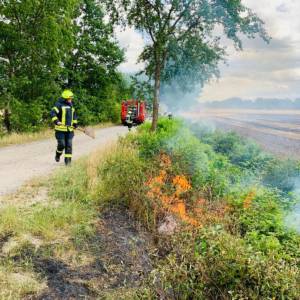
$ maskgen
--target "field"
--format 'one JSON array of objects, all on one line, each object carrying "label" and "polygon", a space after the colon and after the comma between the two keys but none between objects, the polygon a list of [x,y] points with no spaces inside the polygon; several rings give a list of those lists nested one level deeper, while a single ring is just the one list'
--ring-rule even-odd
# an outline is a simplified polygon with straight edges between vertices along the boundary
[{"label": "field", "polygon": [[271,111],[267,110],[226,109],[207,109],[197,112],[185,114],[185,117],[188,117],[196,122],[200,121],[204,121],[218,128],[225,130],[233,130],[244,136],[254,139],[266,150],[271,152],[281,157],[287,158],[290,157],[298,159],[300,158],[300,110],[275,110]]}]

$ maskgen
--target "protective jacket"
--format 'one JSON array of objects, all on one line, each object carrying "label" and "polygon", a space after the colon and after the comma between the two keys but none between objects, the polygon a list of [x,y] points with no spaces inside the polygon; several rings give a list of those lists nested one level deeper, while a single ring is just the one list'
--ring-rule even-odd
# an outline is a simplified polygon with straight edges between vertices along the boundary
[{"label": "protective jacket", "polygon": [[[74,108],[72,103],[68,103],[65,99],[61,98],[59,98],[55,105],[52,109],[50,114],[51,114],[52,121],[54,122],[56,131],[68,132],[73,131],[73,129],[77,127],[77,116]],[[59,121],[62,124],[58,124]]]}]

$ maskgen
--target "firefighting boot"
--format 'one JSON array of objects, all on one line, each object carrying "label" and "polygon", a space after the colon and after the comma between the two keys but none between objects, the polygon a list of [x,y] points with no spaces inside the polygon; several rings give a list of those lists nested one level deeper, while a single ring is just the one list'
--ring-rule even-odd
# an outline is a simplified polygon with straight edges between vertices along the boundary
[{"label": "firefighting boot", "polygon": [[61,153],[60,153],[56,151],[55,157],[55,161],[57,162],[61,161],[60,160]]},{"label": "firefighting boot", "polygon": [[71,164],[71,158],[69,157],[65,157],[64,162],[65,160],[65,165],[68,166]]}]

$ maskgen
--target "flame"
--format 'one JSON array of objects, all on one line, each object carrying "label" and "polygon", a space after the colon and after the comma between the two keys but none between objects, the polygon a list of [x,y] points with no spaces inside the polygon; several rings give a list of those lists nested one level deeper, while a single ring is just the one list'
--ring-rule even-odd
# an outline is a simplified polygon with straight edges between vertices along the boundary
[{"label": "flame", "polygon": [[245,209],[249,209],[251,206],[254,199],[256,195],[255,191],[250,191],[246,197],[243,203],[243,208]]},{"label": "flame", "polygon": [[[178,216],[181,220],[190,225],[199,227],[212,222],[220,222],[228,211],[229,207],[221,202],[212,203],[203,198],[199,198],[193,205],[193,208],[188,209],[184,200],[188,196],[186,193],[192,190],[192,186],[185,175],[170,176],[167,171],[170,167],[172,163],[170,158],[165,154],[160,154],[160,164],[162,168],[157,176],[149,179],[146,184],[149,188],[147,195],[149,199],[151,199],[154,206],[154,211],[168,211]],[[169,190],[166,188],[171,185]]]}]

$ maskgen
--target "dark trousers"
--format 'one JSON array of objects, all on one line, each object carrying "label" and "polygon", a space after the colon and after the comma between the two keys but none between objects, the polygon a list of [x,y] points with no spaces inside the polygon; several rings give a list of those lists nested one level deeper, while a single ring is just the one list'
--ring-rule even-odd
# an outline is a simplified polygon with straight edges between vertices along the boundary
[{"label": "dark trousers", "polygon": [[74,132],[64,132],[55,130],[55,136],[57,140],[57,148],[56,152],[57,156],[63,155],[62,154],[65,149],[65,158],[72,158],[72,141],[74,136]]}]

